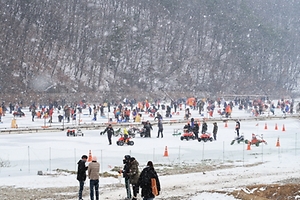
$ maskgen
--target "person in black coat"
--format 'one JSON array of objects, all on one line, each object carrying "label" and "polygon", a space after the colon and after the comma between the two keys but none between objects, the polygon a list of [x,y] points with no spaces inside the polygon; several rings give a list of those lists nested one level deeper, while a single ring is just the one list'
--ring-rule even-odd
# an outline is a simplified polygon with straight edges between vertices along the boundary
[{"label": "person in black coat", "polygon": [[86,179],[86,171],[88,168],[85,164],[87,160],[88,157],[85,155],[84,155],[80,158],[82,159],[78,161],[77,179],[79,182],[79,192],[78,194],[79,200],[82,200],[82,192],[84,187],[84,183]]},{"label": "person in black coat", "polygon": [[111,124],[109,124],[107,128],[104,130],[102,134],[105,134],[103,133],[107,132],[108,142],[109,140],[109,145],[113,144],[112,143],[111,139],[113,134],[114,134],[114,129],[113,129]]},{"label": "person in black coat", "polygon": [[235,130],[236,130],[237,137],[239,137],[240,123],[238,119],[236,122]]},{"label": "person in black coat", "polygon": [[146,132],[145,137],[151,137],[151,130],[153,130],[152,126],[148,120],[144,125],[145,131]]},{"label": "person in black coat", "polygon": [[138,182],[139,187],[141,187],[142,191],[141,190],[141,195],[143,198],[143,200],[148,200],[155,198],[154,194],[152,192],[151,178],[155,178],[156,179],[156,183],[158,194],[159,196],[159,193],[161,190],[159,179],[157,174],[153,166],[153,165],[152,161],[148,161],[147,165],[143,170],[140,175]]},{"label": "person in black coat", "polygon": [[216,122],[214,122],[213,125],[213,135],[215,141],[216,139],[217,134],[218,130],[218,127]]},{"label": "person in black coat", "polygon": [[161,133],[161,138],[163,138],[163,124],[161,119],[159,119],[158,122],[158,133],[157,137],[158,139]]},{"label": "person in black coat", "polygon": [[198,137],[199,131],[199,126],[197,122],[195,123],[194,124],[193,130],[192,128],[194,134],[197,140],[199,136]]},{"label": "person in black coat", "polygon": [[129,155],[125,155],[123,161],[124,166],[122,171],[124,179],[125,179],[125,185],[127,197],[127,199],[131,199],[132,195],[131,196],[130,181],[130,162],[131,156]]},{"label": "person in black coat", "polygon": [[202,128],[201,133],[204,134],[206,133],[208,128],[207,129],[207,124],[205,120],[203,120]]}]

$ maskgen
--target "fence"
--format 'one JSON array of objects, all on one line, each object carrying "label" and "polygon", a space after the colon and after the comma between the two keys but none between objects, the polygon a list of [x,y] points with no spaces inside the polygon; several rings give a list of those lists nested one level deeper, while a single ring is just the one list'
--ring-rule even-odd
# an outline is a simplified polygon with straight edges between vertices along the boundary
[{"label": "fence", "polygon": [[[298,136],[296,132],[292,138],[281,138],[280,143],[284,145],[270,143],[267,145],[262,144],[257,147],[254,145],[250,146],[251,150],[247,150],[247,146],[244,142],[239,144],[229,145],[227,141],[219,142],[218,146],[209,144],[211,142],[200,142],[197,148],[185,146],[167,146],[168,155],[164,157],[164,149],[158,148],[152,148],[149,152],[149,148],[134,150],[128,149],[124,151],[120,151],[120,149],[109,150],[97,149],[93,149],[92,154],[97,156],[101,167],[100,172],[109,171],[115,167],[122,169],[123,164],[122,161],[123,157],[127,154],[135,157],[142,167],[146,164],[148,160],[152,160],[156,164],[160,164],[163,166],[175,166],[173,165],[183,166],[186,164],[191,164],[200,163],[209,165],[232,164],[243,166],[250,163],[265,162],[271,160],[275,160],[282,161],[283,156],[288,155],[297,157],[299,149]],[[0,177],[7,176],[35,174],[39,171],[43,171],[43,173],[54,173],[53,171],[57,169],[72,171],[77,171],[77,163],[83,153],[88,155],[87,149],[73,148],[65,148],[56,146],[47,148],[34,148],[29,146],[19,147],[14,147],[12,143],[12,147],[8,149],[0,149],[1,160],[0,161]]]}]

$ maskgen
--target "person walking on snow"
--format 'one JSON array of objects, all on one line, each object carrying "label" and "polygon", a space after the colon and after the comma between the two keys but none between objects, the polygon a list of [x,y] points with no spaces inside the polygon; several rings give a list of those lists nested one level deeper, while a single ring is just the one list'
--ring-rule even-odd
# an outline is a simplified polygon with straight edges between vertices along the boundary
[{"label": "person walking on snow", "polygon": [[157,174],[153,166],[153,165],[152,161],[148,161],[147,165],[143,170],[140,175],[138,182],[139,187],[141,187],[142,188],[141,195],[143,198],[143,200],[152,200],[156,197],[155,196],[152,192],[152,185],[151,180],[153,177],[156,181],[156,187],[158,192],[157,196],[161,190],[160,186],[160,182]]}]

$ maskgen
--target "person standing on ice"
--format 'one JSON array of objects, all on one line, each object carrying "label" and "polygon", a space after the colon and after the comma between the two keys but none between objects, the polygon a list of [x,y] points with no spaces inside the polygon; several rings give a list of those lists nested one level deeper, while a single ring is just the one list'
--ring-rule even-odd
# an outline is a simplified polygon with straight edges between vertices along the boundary
[{"label": "person standing on ice", "polygon": [[240,124],[239,120],[236,120],[236,124],[235,128],[237,136],[238,138],[239,136]]},{"label": "person standing on ice", "polygon": [[109,140],[109,145],[113,144],[112,143],[111,139],[114,132],[114,129],[113,129],[111,124],[109,124],[107,128],[104,130],[102,134],[105,134],[103,133],[107,132],[108,142]]},{"label": "person standing on ice", "polygon": [[196,122],[195,122],[194,118],[191,118],[191,120],[189,130],[191,132],[193,132],[196,138],[197,139],[198,139],[199,127],[198,123]]},{"label": "person standing on ice", "polygon": [[2,121],[3,110],[1,106],[0,109],[0,122],[2,122],[1,119]]},{"label": "person standing on ice", "polygon": [[205,120],[203,120],[201,133],[204,134],[207,132],[207,124]]},{"label": "person standing on ice", "polygon": [[148,120],[144,125],[144,127],[146,131],[145,137],[151,137],[151,130],[153,130],[152,126]]},{"label": "person standing on ice", "polygon": [[98,110],[94,104],[93,112],[94,116],[93,120],[96,121],[97,121],[97,116]]},{"label": "person standing on ice", "polygon": [[158,121],[158,133],[157,137],[158,139],[161,133],[161,138],[163,138],[163,125],[161,117]]},{"label": "person standing on ice", "polygon": [[96,200],[99,200],[99,177],[100,165],[97,161],[97,157],[95,156],[92,157],[92,161],[88,166],[88,176],[90,180],[90,200],[94,200],[94,192],[95,190],[95,194]]},{"label": "person standing on ice", "polygon": [[84,183],[86,179],[86,171],[88,168],[88,166],[87,168],[85,164],[86,162],[88,157],[85,155],[84,154],[81,158],[81,160],[79,160],[77,164],[78,166],[77,175],[77,179],[79,182],[79,192],[78,194],[79,200],[82,200],[82,194],[84,186]]},{"label": "person standing on ice", "polygon": [[213,135],[215,141],[216,139],[218,128],[217,124],[215,121],[213,124]]}]

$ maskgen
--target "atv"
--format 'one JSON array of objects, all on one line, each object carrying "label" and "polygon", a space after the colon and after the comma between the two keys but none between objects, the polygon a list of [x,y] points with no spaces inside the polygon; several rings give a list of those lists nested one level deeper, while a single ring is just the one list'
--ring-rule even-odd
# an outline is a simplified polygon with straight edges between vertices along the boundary
[{"label": "atv", "polygon": [[251,143],[250,144],[250,145],[254,145],[255,144],[257,146],[259,146],[260,143],[268,144],[267,143],[262,137],[258,135],[252,134],[252,138],[251,141],[250,141],[246,139],[245,142],[247,144]]},{"label": "atv", "polygon": [[149,137],[147,134],[147,133],[145,128],[141,128],[138,132],[138,133],[140,136],[141,137]]},{"label": "atv", "polygon": [[129,137],[130,136],[133,138],[135,138],[136,132],[139,132],[141,130],[139,128],[135,127],[130,127],[128,130]]},{"label": "atv", "polygon": [[235,142],[236,140],[239,145],[240,142],[244,142],[244,136],[242,135],[238,137],[233,138],[235,139],[233,140],[232,140],[231,144],[232,146]]},{"label": "atv", "polygon": [[191,139],[193,140],[197,139],[196,138],[193,132],[191,131],[185,131],[181,137],[179,138],[182,140],[186,139],[187,141]]},{"label": "atv", "polygon": [[198,142],[205,141],[203,142],[211,141],[212,143],[213,139],[214,138],[212,138],[210,133],[202,133],[198,139]]},{"label": "atv", "polygon": [[80,130],[82,129],[78,129],[77,132],[73,129],[74,130],[67,130],[67,136],[75,136],[73,137],[78,136],[84,136],[84,133]]},{"label": "atv", "polygon": [[126,139],[122,133],[121,136],[116,143],[118,146],[124,146],[122,145],[126,144],[131,146],[135,144],[133,143],[135,142],[131,141],[131,137],[127,137]]}]

